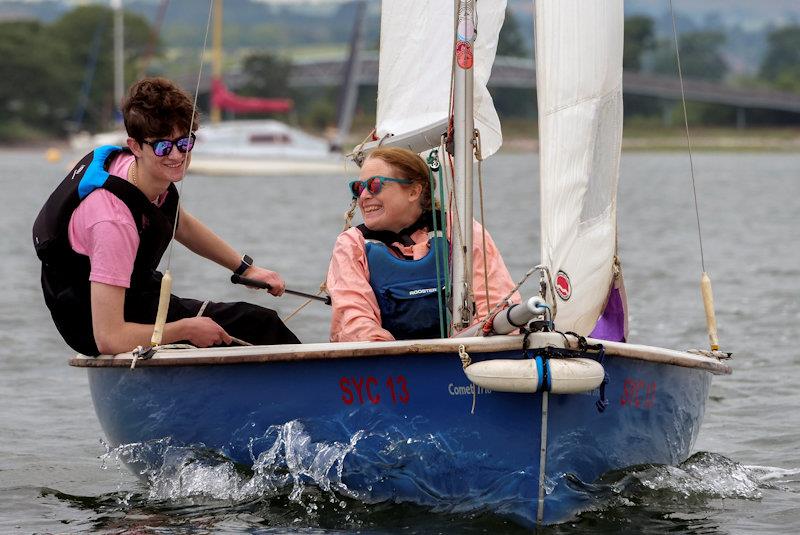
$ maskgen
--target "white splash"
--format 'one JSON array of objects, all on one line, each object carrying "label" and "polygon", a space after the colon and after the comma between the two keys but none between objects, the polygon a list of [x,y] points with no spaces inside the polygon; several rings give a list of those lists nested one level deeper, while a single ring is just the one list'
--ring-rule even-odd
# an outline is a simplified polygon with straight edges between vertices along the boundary
[{"label": "white splash", "polygon": [[[176,445],[168,438],[142,443],[124,444],[112,449],[106,447],[106,453],[100,457],[102,470],[113,462],[119,468],[126,463],[148,482],[148,500],[177,500],[189,498],[201,498],[238,503],[260,498],[285,495],[311,513],[317,509],[316,500],[323,499],[344,510],[346,503],[341,497],[357,497],[342,481],[343,465],[345,458],[365,435],[364,431],[357,431],[348,442],[314,443],[300,422],[291,421],[282,425],[270,427],[258,441],[271,441],[271,445],[254,459],[252,471],[239,466],[217,452],[196,445],[190,446]],[[308,488],[320,489],[328,496],[321,496],[317,493],[303,493]]]}]

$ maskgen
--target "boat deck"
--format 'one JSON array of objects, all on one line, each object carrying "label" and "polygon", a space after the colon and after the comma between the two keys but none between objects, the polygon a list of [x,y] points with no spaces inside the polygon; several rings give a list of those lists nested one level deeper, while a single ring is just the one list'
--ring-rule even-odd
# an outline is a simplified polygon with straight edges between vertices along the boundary
[{"label": "boat deck", "polygon": [[[248,363],[298,361],[427,354],[448,354],[457,353],[462,345],[467,353],[490,353],[522,349],[523,335],[502,335],[502,336],[373,342],[320,343],[294,345],[248,346],[205,348],[161,348],[151,359],[137,359],[136,366],[173,366],[220,365]],[[606,355],[707,370],[716,375],[726,375],[731,373],[731,368],[722,359],[728,355],[712,356],[642,345],[598,340],[587,338],[589,344],[603,344]],[[133,356],[131,352],[114,355],[102,355],[98,357],[76,356],[70,359],[69,365],[79,367],[131,367]],[[565,347],[578,350],[578,339],[573,335],[563,335],[559,333],[535,333],[529,336],[529,347]]]}]

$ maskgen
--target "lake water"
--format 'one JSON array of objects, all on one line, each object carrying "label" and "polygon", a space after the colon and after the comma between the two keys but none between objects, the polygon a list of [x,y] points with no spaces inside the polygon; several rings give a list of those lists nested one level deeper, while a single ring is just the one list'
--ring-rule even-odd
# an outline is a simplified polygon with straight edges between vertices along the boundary
[{"label": "lake water", "polygon": [[[712,275],[721,345],[734,353],[734,375],[715,378],[694,455],[679,467],[639,467],[611,476],[604,505],[567,524],[546,529],[546,533],[800,533],[800,391],[793,381],[800,380],[800,234],[796,220],[800,214],[800,154],[696,154],[695,167],[706,270]],[[65,172],[67,163],[46,163],[42,151],[0,150],[0,190],[2,194],[0,254],[0,533],[357,533],[447,533],[512,532],[520,529],[494,516],[444,515],[409,506],[366,507],[343,498],[338,501],[307,488],[300,500],[286,495],[254,496],[239,492],[246,482],[221,470],[195,474],[197,492],[167,492],[170,480],[153,489],[135,479],[106,449],[92,406],[85,371],[66,366],[71,354],[53,326],[41,296],[38,263],[31,244],[30,227],[43,201]],[[619,202],[620,252],[629,296],[631,341],[676,348],[707,346],[699,285],[701,262],[687,155],[662,153],[626,153],[622,158]],[[258,263],[283,273],[289,288],[314,292],[325,275],[330,252],[349,201],[344,176],[289,178],[217,178],[189,176],[183,186],[184,206]],[[516,280],[538,261],[537,161],[534,155],[498,154],[484,165],[486,222]],[[227,271],[193,256],[178,244],[170,261],[175,294],[219,300],[251,300],[287,314],[303,301],[293,297],[274,298],[229,284]],[[288,324],[304,342],[325,340],[330,313],[323,305],[311,304]]]}]

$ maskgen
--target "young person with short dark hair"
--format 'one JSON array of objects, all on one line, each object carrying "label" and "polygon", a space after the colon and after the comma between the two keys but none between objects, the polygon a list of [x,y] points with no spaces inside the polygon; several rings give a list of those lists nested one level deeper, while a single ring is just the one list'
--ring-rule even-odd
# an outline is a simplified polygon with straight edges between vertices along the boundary
[{"label": "young person with short dark hair", "polygon": [[[190,96],[171,81],[163,78],[146,78],[133,84],[123,105],[123,116],[128,138],[127,147],[101,146],[83,158],[49,197],[33,226],[34,244],[42,263],[42,285],[46,303],[61,335],[74,350],[87,355],[114,354],[149,345],[153,333],[162,276],[156,269],[170,242],[175,224],[175,239],[195,253],[237,273],[270,284],[270,293],[279,297],[284,291],[284,282],[278,273],[254,265],[251,258],[238,252],[180,205],[175,184],[182,180],[191,158],[199,118]],[[300,342],[272,310],[247,303],[214,303],[171,296],[162,343],[185,341],[199,347],[232,343],[232,336],[256,345]]]}]

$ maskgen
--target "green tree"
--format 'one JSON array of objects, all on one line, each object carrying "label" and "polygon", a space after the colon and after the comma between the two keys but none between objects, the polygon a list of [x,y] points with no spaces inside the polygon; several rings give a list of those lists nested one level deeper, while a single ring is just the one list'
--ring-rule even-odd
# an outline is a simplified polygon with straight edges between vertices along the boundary
[{"label": "green tree", "polygon": [[291,71],[291,62],[274,54],[264,52],[248,55],[243,62],[243,69],[245,77],[245,82],[237,92],[246,96],[284,98],[290,96],[289,79]]},{"label": "green tree", "polygon": [[637,71],[641,69],[641,64],[642,56],[655,48],[654,23],[651,18],[644,16],[633,16],[625,19],[623,61],[623,68]]},{"label": "green tree", "polygon": [[760,72],[761,76],[780,89],[800,92],[800,26],[788,26],[771,32],[768,36],[768,48],[761,65]]},{"label": "green tree", "polygon": [[[494,101],[495,108],[500,116],[504,118],[515,117],[532,117],[536,111],[535,91],[529,88],[509,88],[491,88],[490,92]],[[512,11],[506,7],[504,22],[498,38],[497,56],[516,57],[530,57],[531,53],[526,43],[519,25]]]},{"label": "green tree", "polygon": [[[77,8],[65,14],[52,24],[49,31],[52,39],[59,42],[69,53],[67,60],[72,74],[70,79],[65,81],[69,86],[74,97],[72,104],[73,109],[79,106],[80,92],[85,73],[92,68],[92,57],[96,56],[93,76],[83,128],[94,131],[108,128],[113,118],[114,110],[120,105],[114,101],[113,11],[107,7],[95,5],[89,5]],[[135,59],[143,56],[151,39],[151,29],[147,21],[139,15],[124,12],[124,53],[125,77],[124,84],[128,85],[138,73],[139,67]],[[94,40],[93,35],[100,31],[99,50],[93,52]]]},{"label": "green tree", "polygon": [[45,26],[38,22],[13,22],[0,23],[0,79],[4,81],[0,86],[0,141],[12,141],[40,137],[44,134],[60,134],[60,127],[71,109],[71,88],[64,83],[69,77],[67,53],[49,34]]},{"label": "green tree", "polygon": [[[654,50],[656,46],[656,42],[654,34],[654,20],[645,16],[633,16],[625,19],[623,59],[623,69],[634,71],[641,71],[643,57]],[[642,117],[660,117],[661,107],[657,100],[650,97],[635,95],[626,95],[625,99],[624,114],[626,118],[637,117],[637,122],[642,122]]]},{"label": "green tree", "polygon": [[[697,31],[683,34],[679,40],[682,72],[683,76],[711,80],[722,80],[728,72],[728,67],[722,55],[721,48],[725,41],[725,36],[722,32],[710,31]],[[676,56],[674,46],[671,44],[663,43],[656,55],[654,68],[657,73],[674,75],[677,71]]]},{"label": "green tree", "polygon": [[504,24],[501,29],[498,39],[497,56],[527,57],[529,52],[516,19],[510,9],[506,8]]}]

